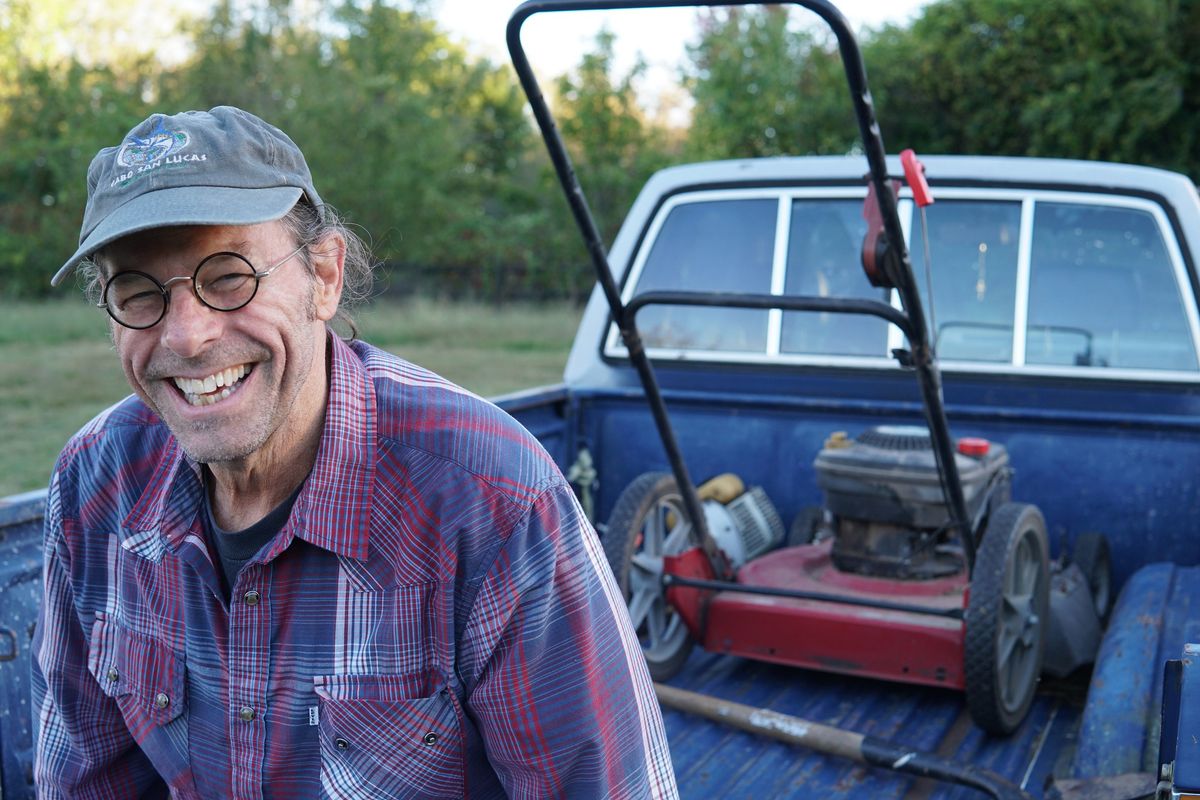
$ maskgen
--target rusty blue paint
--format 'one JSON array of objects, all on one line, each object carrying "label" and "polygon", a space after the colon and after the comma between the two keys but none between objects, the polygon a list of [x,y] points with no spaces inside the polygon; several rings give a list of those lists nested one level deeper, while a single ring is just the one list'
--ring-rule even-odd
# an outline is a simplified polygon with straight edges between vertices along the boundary
[{"label": "rusty blue paint", "polygon": [[45,491],[0,500],[0,797],[11,798],[32,797],[32,752],[30,694],[30,642],[41,596],[42,520],[45,504]]},{"label": "rusty blue paint", "polygon": [[1178,658],[1184,644],[1200,635],[1192,610],[1200,601],[1200,568],[1181,568],[1166,562],[1145,566],[1132,576],[1121,593],[1099,653],[1091,682],[1072,774],[1079,778],[1156,770],[1163,666],[1168,658]]},{"label": "rusty blue paint", "polygon": [[1188,642],[1176,659],[1169,660],[1164,671],[1164,690],[1161,740],[1159,749],[1158,774],[1162,774],[1162,768],[1169,763],[1173,766],[1170,772],[1171,788],[1175,793],[1194,793],[1200,790],[1200,681],[1200,643]]}]

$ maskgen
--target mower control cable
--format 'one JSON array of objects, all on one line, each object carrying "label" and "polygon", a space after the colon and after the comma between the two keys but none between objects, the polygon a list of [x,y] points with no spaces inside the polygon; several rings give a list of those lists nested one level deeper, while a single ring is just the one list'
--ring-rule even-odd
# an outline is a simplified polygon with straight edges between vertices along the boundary
[{"label": "mower control cable", "polygon": [[883,768],[924,778],[931,778],[974,788],[997,800],[1033,800],[1029,794],[1003,777],[987,769],[959,763],[928,753],[836,727],[813,722],[767,709],[749,706],[655,682],[655,690],[660,703],[665,707],[696,715],[786,743],[803,746],[822,753],[844,757],[861,764]]}]

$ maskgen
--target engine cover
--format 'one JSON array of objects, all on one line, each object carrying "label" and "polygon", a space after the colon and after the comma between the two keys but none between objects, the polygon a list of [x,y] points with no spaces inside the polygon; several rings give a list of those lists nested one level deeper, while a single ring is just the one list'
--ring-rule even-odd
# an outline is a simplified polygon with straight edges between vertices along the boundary
[{"label": "engine cover", "polygon": [[[818,484],[825,494],[827,508],[837,516],[927,530],[944,527],[950,519],[928,430],[915,426],[879,426],[867,430],[854,440],[831,438],[814,462]],[[986,494],[984,490],[998,474],[1007,487],[1009,456],[1004,446],[992,442],[983,456],[955,455],[969,516],[974,516]]]},{"label": "engine cover", "polygon": [[[835,566],[848,572],[906,579],[927,579],[954,573],[962,567],[961,548],[948,540],[950,517],[928,430],[912,426],[881,426],[867,430],[854,440],[833,436],[815,460],[818,484],[825,493],[826,507],[836,518],[832,555]],[[983,502],[1001,503],[1009,500],[1011,476],[1005,447],[992,443],[975,442],[974,455],[955,454],[969,517],[974,518]]]}]

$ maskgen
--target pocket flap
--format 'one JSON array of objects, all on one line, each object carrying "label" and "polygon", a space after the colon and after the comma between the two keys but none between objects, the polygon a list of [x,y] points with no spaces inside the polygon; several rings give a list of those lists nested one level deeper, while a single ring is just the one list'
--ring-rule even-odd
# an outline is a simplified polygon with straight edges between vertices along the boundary
[{"label": "pocket flap", "polygon": [[184,658],[151,638],[129,631],[100,614],[93,625],[87,667],[105,694],[115,699],[136,702],[150,719],[159,724],[165,724],[182,714],[186,708],[185,697],[186,675]]},{"label": "pocket flap", "polygon": [[433,697],[446,685],[440,674],[433,670],[400,675],[356,674],[313,676],[314,691],[321,698],[330,701],[343,701],[362,700],[382,702],[393,702]]},{"label": "pocket flap", "polygon": [[435,671],[405,675],[343,675],[314,677],[314,689],[319,699],[320,743],[323,779],[336,780],[349,796],[383,796],[463,798],[465,774],[465,741],[455,697]]}]

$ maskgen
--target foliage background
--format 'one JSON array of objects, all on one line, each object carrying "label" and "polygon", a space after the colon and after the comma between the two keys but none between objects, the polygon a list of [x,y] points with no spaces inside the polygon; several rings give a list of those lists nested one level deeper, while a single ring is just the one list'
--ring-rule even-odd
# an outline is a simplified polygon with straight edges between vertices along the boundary
[{"label": "foliage background", "polygon": [[[79,3],[72,0],[0,0],[0,299],[44,295],[50,275],[72,251],[85,198],[83,180],[90,157],[151,112],[239,104],[287,130],[306,153],[323,197],[372,234],[386,292],[487,300],[582,298],[590,284],[587,262],[509,66],[473,57],[438,28],[424,0],[377,2],[366,0],[217,0],[199,16],[167,15],[164,6],[143,0]],[[941,0],[925,7],[910,25],[864,31],[861,43],[888,148],[912,147],[923,153],[969,153],[1089,158],[1162,166],[1195,176],[1200,169],[1200,66],[1188,55],[1200,38],[1200,0]],[[610,240],[636,191],[654,169],[687,159],[855,152],[857,137],[836,50],[829,36],[800,11],[769,7],[697,12],[681,79],[692,105],[687,123],[648,117],[638,95],[642,66],[620,75],[614,67],[612,36],[602,30],[574,69],[545,85],[601,229]]]}]

